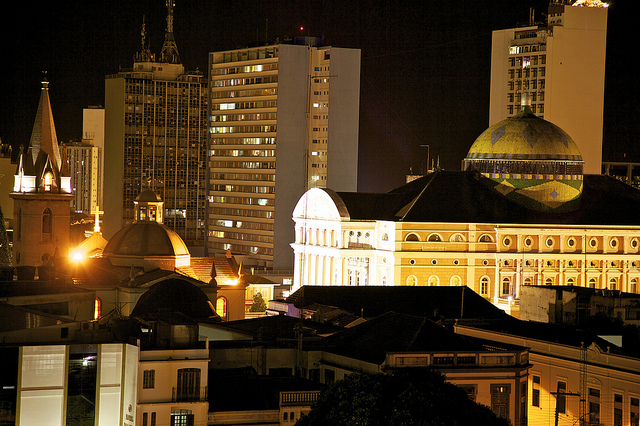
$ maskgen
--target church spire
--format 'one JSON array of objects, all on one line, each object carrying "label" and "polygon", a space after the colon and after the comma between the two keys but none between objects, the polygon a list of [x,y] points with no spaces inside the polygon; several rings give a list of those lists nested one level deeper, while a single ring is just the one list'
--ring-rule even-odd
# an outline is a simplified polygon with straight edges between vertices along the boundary
[{"label": "church spire", "polygon": [[167,10],[168,8],[167,21],[167,26],[165,36],[165,40],[162,49],[160,58],[162,62],[166,62],[175,64],[179,64],[181,63],[176,43],[174,38],[173,31],[173,9],[175,5],[173,0],[166,0]]},{"label": "church spire", "polygon": [[46,72],[44,72],[40,99],[32,132],[30,142],[30,146],[32,149],[32,158],[35,164],[41,151],[48,155],[57,171],[59,171],[62,163],[58,143],[49,96],[49,82],[46,76]]}]

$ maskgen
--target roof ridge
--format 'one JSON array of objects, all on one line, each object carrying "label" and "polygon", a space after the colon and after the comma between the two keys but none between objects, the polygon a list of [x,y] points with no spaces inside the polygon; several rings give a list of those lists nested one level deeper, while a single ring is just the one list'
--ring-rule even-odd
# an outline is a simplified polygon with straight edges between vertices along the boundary
[{"label": "roof ridge", "polygon": [[400,221],[404,220],[406,216],[411,210],[424,193],[428,187],[435,178],[440,172],[439,170],[435,171],[419,193],[412,201],[397,212],[396,217],[400,216]]}]

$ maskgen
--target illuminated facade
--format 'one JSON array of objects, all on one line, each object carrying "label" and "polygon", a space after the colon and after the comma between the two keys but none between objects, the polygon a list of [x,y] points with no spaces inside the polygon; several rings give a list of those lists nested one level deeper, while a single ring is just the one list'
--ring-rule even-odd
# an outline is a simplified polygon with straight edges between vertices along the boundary
[{"label": "illuminated facade", "polygon": [[548,8],[547,25],[536,25],[532,23],[526,27],[493,31],[490,101],[490,126],[519,112],[522,94],[529,94],[534,113],[558,125],[572,136],[580,149],[585,162],[585,173],[601,174],[606,37],[608,9],[604,3],[592,1],[580,1],[571,6],[567,0],[553,0]]},{"label": "illuminated facade", "polygon": [[138,362],[138,347],[126,344],[57,344],[59,345],[25,346],[19,348],[17,364],[19,371],[16,387],[17,405],[15,420],[15,425],[49,425],[53,426],[69,424],[121,425],[130,426],[135,425],[136,407],[136,385]]},{"label": "illuminated facade", "polygon": [[[500,331],[470,325],[458,324],[454,326],[456,334],[470,336],[504,344],[514,344],[528,347],[530,367],[526,394],[528,403],[528,425],[552,424],[567,426],[579,424],[592,425],[637,425],[640,419],[640,359],[620,352],[620,348],[601,339],[582,348],[579,341],[571,335],[555,336],[549,334],[527,335],[527,327],[508,328]],[[567,393],[560,396],[555,392]]]},{"label": "illuminated facade", "polygon": [[101,192],[102,170],[101,166],[102,160],[102,149],[93,145],[92,141],[85,140],[82,142],[69,142],[61,145],[62,156],[68,162],[69,172],[71,179],[71,185],[74,198],[71,203],[71,207],[75,212],[87,214],[88,215],[97,210],[99,206],[98,202],[101,197]]},{"label": "illuminated facade", "polygon": [[247,256],[245,264],[292,270],[293,259],[289,244],[293,237],[290,222],[290,214],[300,196],[309,188],[328,187],[349,191],[357,190],[360,50],[280,44],[239,50],[209,53],[210,82],[209,165],[209,204],[207,230],[207,250],[212,253],[223,253],[229,249],[237,255]]},{"label": "illuminated facade", "polygon": [[640,206],[640,191],[608,176],[582,175],[580,153],[571,139],[554,125],[529,113],[522,112],[491,127],[477,138],[465,160],[467,171],[432,173],[385,194],[348,193],[316,188],[306,191],[294,210],[295,239],[292,245],[295,255],[294,290],[303,285],[394,285],[467,286],[516,317],[519,312],[520,285],[564,285],[616,290],[637,293],[640,276],[640,220],[635,213]]},{"label": "illuminated facade", "polygon": [[13,191],[10,195],[14,202],[14,222],[13,257],[15,266],[37,266],[46,265],[56,252],[63,256],[67,256],[69,248],[70,203],[73,198],[71,194],[71,180],[66,162],[61,159],[49,96],[49,83],[45,78],[43,85],[29,145],[26,152],[21,152],[18,161],[18,165],[14,179]]},{"label": "illuminated facade", "polygon": [[[134,61],[133,68],[105,78],[105,161],[104,222],[103,231],[107,240],[120,229],[134,221],[134,199],[145,189],[151,189],[164,200],[166,212],[163,223],[181,236],[195,254],[204,247],[206,138],[207,90],[201,72],[188,72],[180,62],[171,29],[173,25],[168,25],[167,36],[160,59],[156,59],[144,46]],[[171,6],[169,16],[172,22]]]}]

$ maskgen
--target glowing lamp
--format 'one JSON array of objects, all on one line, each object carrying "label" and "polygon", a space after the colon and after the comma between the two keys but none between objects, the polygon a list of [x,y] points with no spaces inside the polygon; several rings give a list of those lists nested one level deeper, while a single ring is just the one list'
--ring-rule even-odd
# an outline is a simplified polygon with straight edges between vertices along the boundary
[{"label": "glowing lamp", "polygon": [[83,253],[79,252],[73,252],[71,255],[72,260],[76,262],[81,262],[84,258],[84,257]]}]

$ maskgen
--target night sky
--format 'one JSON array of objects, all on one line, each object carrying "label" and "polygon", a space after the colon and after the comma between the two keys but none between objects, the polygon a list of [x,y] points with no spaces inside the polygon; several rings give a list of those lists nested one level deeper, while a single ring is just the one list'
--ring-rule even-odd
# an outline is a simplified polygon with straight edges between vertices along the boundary
[{"label": "night sky", "polygon": [[[441,167],[458,171],[462,159],[475,139],[488,125],[491,31],[527,23],[530,6],[535,9],[536,20],[542,20],[548,4],[545,0],[453,0],[410,2],[351,0],[302,1],[294,0],[244,1],[176,0],[174,28],[176,43],[186,69],[199,69],[206,74],[208,52],[265,44],[300,34],[324,37],[326,46],[361,48],[361,79],[359,191],[382,192],[401,185],[410,168],[419,173],[425,164],[426,152],[420,145],[429,143],[431,157],[439,156]],[[82,108],[91,105],[104,105],[104,76],[132,66],[134,54],[140,50],[140,31],[144,14],[152,52],[159,54],[164,37],[166,9],[164,0],[142,1],[61,0],[52,2],[11,3],[18,9],[10,12],[6,6],[0,17],[4,47],[0,62],[0,139],[13,145],[28,143],[40,93],[42,71],[47,70],[58,140],[80,139],[82,135]],[[607,72],[605,86],[604,161],[640,161],[639,80],[637,76],[638,61],[635,46],[633,1],[615,0],[610,3],[607,46]]]}]

